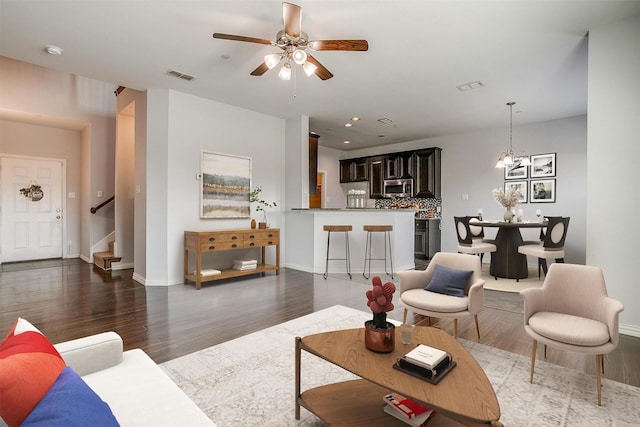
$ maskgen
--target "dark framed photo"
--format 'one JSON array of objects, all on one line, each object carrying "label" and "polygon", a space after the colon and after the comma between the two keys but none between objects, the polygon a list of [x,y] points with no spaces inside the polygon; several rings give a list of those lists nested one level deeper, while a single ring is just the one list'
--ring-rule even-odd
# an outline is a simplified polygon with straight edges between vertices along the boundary
[{"label": "dark framed photo", "polygon": [[547,154],[542,154],[534,155],[530,156],[531,166],[531,178],[553,177],[556,176],[556,153],[549,153]]},{"label": "dark framed photo", "polygon": [[528,181],[510,181],[504,183],[504,189],[505,193],[510,189],[518,190],[520,194],[520,198],[519,202],[522,204],[527,203],[527,199]]},{"label": "dark framed photo", "polygon": [[505,180],[514,179],[526,179],[528,175],[528,166],[522,165],[523,157],[516,157],[512,165],[505,166],[504,170],[505,176],[504,175]]},{"label": "dark framed photo", "polygon": [[530,203],[554,203],[556,200],[556,179],[544,179],[540,180],[530,180]]}]

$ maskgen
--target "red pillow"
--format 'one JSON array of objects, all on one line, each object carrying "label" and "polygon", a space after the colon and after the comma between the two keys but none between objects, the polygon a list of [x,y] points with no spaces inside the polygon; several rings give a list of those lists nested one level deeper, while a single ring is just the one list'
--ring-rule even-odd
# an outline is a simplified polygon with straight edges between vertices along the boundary
[{"label": "red pillow", "polygon": [[59,353],[44,335],[26,320],[19,318],[0,346],[0,416],[10,427],[19,426],[36,406],[54,383],[66,365]]}]

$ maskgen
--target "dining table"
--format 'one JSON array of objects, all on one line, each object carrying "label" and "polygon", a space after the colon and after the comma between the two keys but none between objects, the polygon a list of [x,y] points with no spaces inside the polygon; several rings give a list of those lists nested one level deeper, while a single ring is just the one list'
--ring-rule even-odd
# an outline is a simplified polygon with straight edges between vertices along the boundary
[{"label": "dining table", "polygon": [[496,245],[496,252],[491,254],[490,273],[495,279],[502,278],[516,279],[517,281],[528,277],[528,267],[526,255],[518,253],[518,247],[524,243],[520,230],[522,228],[541,228],[546,227],[547,221],[515,221],[511,222],[486,220],[473,223],[475,225],[485,227],[493,227],[498,228],[494,244]]}]

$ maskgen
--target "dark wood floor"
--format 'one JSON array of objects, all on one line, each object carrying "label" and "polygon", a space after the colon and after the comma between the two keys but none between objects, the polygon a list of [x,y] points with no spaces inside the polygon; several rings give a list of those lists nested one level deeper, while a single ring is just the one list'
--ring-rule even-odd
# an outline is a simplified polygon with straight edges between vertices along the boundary
[{"label": "dark wood floor", "polygon": [[[280,275],[255,276],[206,284],[197,292],[193,286],[145,287],[131,280],[132,269],[107,274],[78,259],[6,264],[0,266],[0,333],[4,337],[19,315],[33,323],[54,342],[58,342],[100,332],[113,330],[122,335],[126,349],[141,348],[159,363],[337,304],[367,311],[364,294],[369,284],[332,278],[323,281],[322,276],[284,269]],[[481,334],[480,343],[523,355],[530,356],[531,342],[522,329],[522,298],[517,294],[485,290],[485,308],[479,315]],[[621,336],[619,347],[605,358],[605,378],[640,387],[640,338]],[[546,361],[592,374],[595,370],[595,357],[549,349]],[[478,342],[472,320],[459,321],[459,337]],[[451,321],[434,321],[432,325],[451,332]],[[402,320],[402,309],[398,306],[389,316],[395,319]]]}]

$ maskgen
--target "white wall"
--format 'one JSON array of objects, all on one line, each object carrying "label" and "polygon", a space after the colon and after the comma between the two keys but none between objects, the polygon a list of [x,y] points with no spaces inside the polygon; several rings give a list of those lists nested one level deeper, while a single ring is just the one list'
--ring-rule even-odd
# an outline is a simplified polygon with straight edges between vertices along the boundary
[{"label": "white wall", "polygon": [[623,302],[626,307],[620,317],[622,332],[640,336],[640,287],[637,264],[638,254],[637,248],[640,237],[640,223],[635,220],[640,204],[637,186],[640,181],[640,168],[637,163],[640,158],[640,88],[637,81],[640,71],[640,16],[590,31],[589,38],[588,161],[587,250],[587,263],[603,267],[609,295]]},{"label": "white wall", "polygon": [[[146,283],[151,286],[183,283],[183,238],[185,230],[198,230],[244,228],[249,226],[250,218],[232,219],[199,219],[199,202],[200,182],[195,177],[200,171],[200,160],[201,150],[252,158],[252,186],[262,185],[265,200],[276,201],[279,206],[268,211],[272,227],[282,227],[282,217],[285,159],[284,151],[285,131],[284,120],[238,108],[179,92],[156,89],[148,91],[147,198],[147,272]],[[240,253],[216,254],[215,262],[232,262]],[[268,251],[268,263],[272,254]]]},{"label": "white wall", "polygon": [[[325,208],[344,208],[347,204],[346,196],[343,188],[339,182],[340,178],[340,172],[339,161],[344,155],[343,151],[333,149],[321,146],[318,146],[318,171],[325,171],[325,181],[323,184],[323,191],[325,199]],[[322,135],[319,136],[321,141]]]}]

